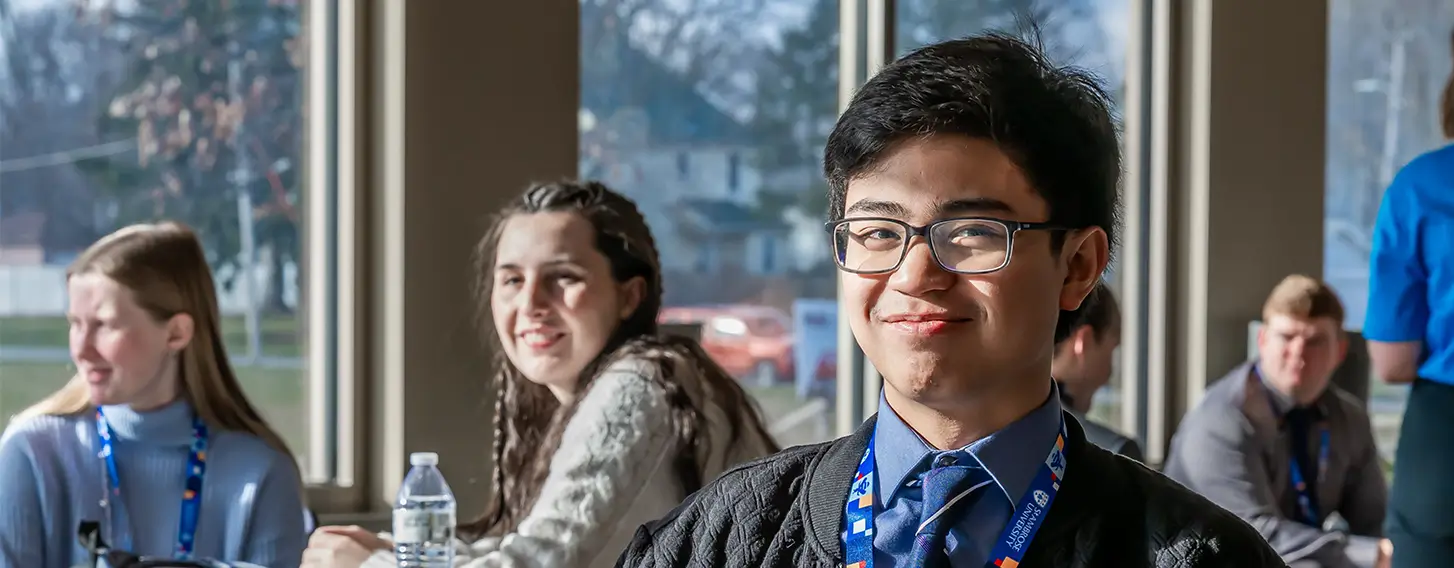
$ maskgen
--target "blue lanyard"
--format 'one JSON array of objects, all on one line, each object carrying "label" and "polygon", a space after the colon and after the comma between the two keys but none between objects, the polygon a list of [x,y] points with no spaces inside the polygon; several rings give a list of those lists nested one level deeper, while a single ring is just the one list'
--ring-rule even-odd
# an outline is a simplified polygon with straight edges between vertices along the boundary
[{"label": "blue lanyard", "polygon": [[[1062,417],[1057,438],[1047,457],[1030,486],[1019,502],[986,563],[987,568],[1018,566],[1059,491],[1066,465],[1064,446],[1067,431]],[[871,438],[855,475],[848,499],[846,542],[846,568],[871,568],[873,564],[873,545],[876,485],[874,449],[875,434]]]},{"label": "blue lanyard", "polygon": [[[1291,456],[1290,461],[1290,476],[1293,487],[1297,494],[1297,501],[1305,523],[1312,526],[1320,526],[1319,516],[1316,503],[1295,456]],[[1320,436],[1320,445],[1318,463],[1318,476],[1326,470],[1329,458],[1330,444],[1330,433],[1325,424],[1321,429]]]},{"label": "blue lanyard", "polygon": [[[191,559],[199,516],[208,442],[208,430],[200,416],[193,415],[193,436],[186,472],[177,542],[174,554],[177,559]],[[121,500],[120,480],[114,454],[112,430],[102,411],[99,407],[96,413],[97,432],[100,446],[100,455],[105,461],[109,499],[115,503]],[[131,542],[118,543],[123,549],[132,550]]]},{"label": "blue lanyard", "polygon": [[[1290,482],[1297,496],[1297,503],[1304,523],[1314,527],[1321,526],[1320,516],[1317,507],[1317,502],[1307,482],[1307,478],[1301,468],[1296,457],[1297,452],[1293,452],[1289,457],[1290,470]],[[1330,431],[1325,422],[1320,422],[1318,461],[1318,471],[1313,472],[1317,480],[1326,470],[1329,462],[1330,452]],[[1260,373],[1254,367],[1253,371],[1267,392],[1267,400],[1275,418],[1282,415],[1273,400],[1273,395],[1268,384],[1262,381]]]},{"label": "blue lanyard", "polygon": [[[1305,475],[1296,457],[1296,451],[1289,456],[1289,464],[1290,482],[1297,496],[1297,501],[1304,523],[1313,526],[1320,526],[1320,517],[1318,513],[1315,496],[1313,496]],[[1330,451],[1330,431],[1325,422],[1320,425],[1318,460],[1318,471],[1313,472],[1316,480],[1327,469]],[[1269,402],[1272,406],[1274,416],[1278,416],[1277,408],[1272,402],[1269,392]]]}]

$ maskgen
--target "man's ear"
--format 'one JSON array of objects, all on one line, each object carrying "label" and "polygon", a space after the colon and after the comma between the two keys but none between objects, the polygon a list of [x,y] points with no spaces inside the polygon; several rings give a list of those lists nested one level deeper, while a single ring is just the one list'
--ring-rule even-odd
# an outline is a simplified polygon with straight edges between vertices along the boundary
[{"label": "man's ear", "polygon": [[1109,245],[1106,233],[1099,226],[1067,232],[1062,253],[1066,263],[1066,274],[1059,300],[1061,310],[1070,311],[1078,309],[1100,280],[1107,266],[1109,257]]},{"label": "man's ear", "polygon": [[1349,339],[1347,333],[1340,330],[1337,341],[1337,362],[1335,369],[1343,364],[1347,356],[1349,345]]},{"label": "man's ear", "polygon": [[1089,325],[1083,325],[1076,328],[1067,340],[1072,354],[1078,357],[1082,357],[1092,349],[1095,331]]}]

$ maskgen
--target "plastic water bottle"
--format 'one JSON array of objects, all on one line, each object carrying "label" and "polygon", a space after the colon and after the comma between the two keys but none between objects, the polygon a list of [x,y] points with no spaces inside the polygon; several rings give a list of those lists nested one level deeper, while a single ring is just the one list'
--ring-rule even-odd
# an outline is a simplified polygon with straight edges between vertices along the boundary
[{"label": "plastic water bottle", "polygon": [[449,568],[453,566],[456,517],[456,500],[438,467],[438,454],[431,452],[418,452],[410,455],[411,469],[405,478],[399,491],[393,512],[393,534],[399,568]]}]

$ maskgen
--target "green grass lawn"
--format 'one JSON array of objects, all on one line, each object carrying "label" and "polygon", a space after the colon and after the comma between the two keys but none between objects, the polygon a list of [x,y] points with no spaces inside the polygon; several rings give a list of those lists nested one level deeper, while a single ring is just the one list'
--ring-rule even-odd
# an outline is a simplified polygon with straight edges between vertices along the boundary
[{"label": "green grass lawn", "polygon": [[[252,403],[287,441],[296,454],[306,455],[307,430],[306,402],[306,375],[304,369],[274,369],[254,367],[237,367],[238,378]],[[44,362],[0,361],[0,423],[62,386],[69,378],[68,361]],[[0,346],[67,349],[68,324],[63,316],[0,318]],[[282,358],[300,357],[304,351],[302,330],[295,315],[274,315],[261,318],[261,356]],[[234,358],[246,354],[247,336],[245,321],[240,315],[223,318],[222,331],[229,352]]]},{"label": "green grass lawn", "polygon": [[[296,455],[307,455],[307,408],[305,400],[306,378],[303,369],[288,369],[237,368],[239,380],[252,403],[287,441]],[[66,362],[40,363],[0,362],[0,422],[8,422],[10,417],[64,385],[70,376]]]},{"label": "green grass lawn", "polygon": [[[36,317],[0,317],[0,345],[11,346],[66,348],[68,339],[68,324],[63,316],[40,316]],[[303,351],[303,335],[298,315],[273,315],[261,317],[261,355],[273,357],[299,357]],[[225,344],[233,356],[244,354],[247,346],[247,334],[245,320],[242,316],[228,316],[223,319],[222,328]]]}]

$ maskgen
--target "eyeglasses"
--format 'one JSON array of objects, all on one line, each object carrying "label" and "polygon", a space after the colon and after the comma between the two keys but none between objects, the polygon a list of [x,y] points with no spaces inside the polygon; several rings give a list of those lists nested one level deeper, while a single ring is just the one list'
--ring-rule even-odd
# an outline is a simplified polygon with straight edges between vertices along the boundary
[{"label": "eyeglasses", "polygon": [[916,235],[924,238],[935,261],[946,271],[962,274],[981,274],[995,272],[1008,265],[1013,251],[1013,240],[1016,233],[1023,230],[1040,230],[1057,231],[1066,229],[1056,225],[974,217],[943,219],[925,226],[914,226],[902,221],[886,218],[851,218],[829,223],[825,226],[832,236],[835,260],[842,271],[858,274],[880,274],[896,271],[906,257],[911,239]]}]

